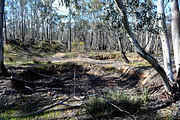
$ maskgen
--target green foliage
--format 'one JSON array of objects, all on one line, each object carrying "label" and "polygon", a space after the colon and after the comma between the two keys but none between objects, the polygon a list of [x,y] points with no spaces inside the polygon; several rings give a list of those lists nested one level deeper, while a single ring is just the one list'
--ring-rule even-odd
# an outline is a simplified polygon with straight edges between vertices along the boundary
[{"label": "green foliage", "polygon": [[149,93],[147,88],[143,88],[142,94],[141,96],[141,100],[144,104],[145,103],[149,100]]},{"label": "green foliage", "polygon": [[86,44],[82,41],[80,41],[78,45],[79,50],[82,51],[84,50],[84,45]]},{"label": "green foliage", "polygon": [[78,41],[73,41],[72,44],[72,51],[76,52],[77,51],[84,51],[84,47],[85,43],[82,41],[76,42]]},{"label": "green foliage", "polygon": [[77,53],[75,52],[68,52],[70,53],[65,53],[67,54],[63,57],[67,58],[70,58],[77,57]]},{"label": "green foliage", "polygon": [[78,46],[78,42],[77,41],[73,41],[72,44],[72,51],[77,51]]},{"label": "green foliage", "polygon": [[62,51],[62,50],[64,46],[64,45],[58,42],[53,42],[50,44],[51,50],[58,51]]},{"label": "green foliage", "polygon": [[103,60],[112,59],[121,61],[122,59],[121,58],[121,54],[117,52],[118,53],[114,52],[110,53],[105,53],[101,52],[103,53],[98,53],[98,54],[94,52],[90,52],[92,53],[89,53],[89,57],[95,59],[99,60]]},{"label": "green foliage", "polygon": [[50,51],[50,46],[49,48],[50,44],[49,43],[45,41],[41,41],[39,45],[40,48],[41,46],[40,52],[46,52]]},{"label": "green foliage", "polygon": [[146,62],[133,62],[129,64],[133,66],[133,67],[146,66],[151,66],[150,63],[149,63],[145,61]]},{"label": "green foliage", "polygon": [[113,59],[121,61],[122,59],[120,58],[122,58],[120,53],[114,52],[112,52],[111,55]]},{"label": "green foliage", "polygon": [[[110,89],[112,90],[108,90],[104,97],[92,97],[88,99],[85,106],[86,112],[88,114],[93,116],[97,116],[106,114],[119,115],[124,116],[124,113],[122,113],[116,108],[109,104],[107,103],[109,102],[117,106],[122,109],[127,111],[133,114],[138,112],[141,111],[141,107],[145,101],[143,97],[139,97],[131,95],[129,95],[125,92],[119,90],[113,89],[115,90]],[[144,96],[143,94],[142,96]]]},{"label": "green foliage", "polygon": [[138,96],[129,95],[125,92],[115,89],[111,90],[110,89],[107,95],[108,98],[111,98],[113,103],[118,106],[121,107],[130,112],[133,113],[137,112],[140,108],[142,103],[141,100],[141,98],[136,97]]},{"label": "green foliage", "polygon": [[164,119],[166,120],[178,120],[176,118],[172,116],[169,116]]},{"label": "green foliage", "polygon": [[94,116],[103,115],[105,113],[111,113],[111,108],[110,107],[103,98],[93,97],[91,97],[87,102],[85,107],[86,111],[86,113],[91,115]]}]

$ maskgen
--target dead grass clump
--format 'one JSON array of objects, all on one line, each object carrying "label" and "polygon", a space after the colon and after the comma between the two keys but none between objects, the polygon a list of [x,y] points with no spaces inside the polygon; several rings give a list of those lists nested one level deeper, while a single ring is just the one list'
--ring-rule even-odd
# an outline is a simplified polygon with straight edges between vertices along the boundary
[{"label": "dead grass clump", "polygon": [[89,57],[93,59],[100,60],[111,60],[109,59],[121,60],[121,54],[119,53],[109,53],[111,54],[105,53],[101,53],[99,54],[90,54]]}]

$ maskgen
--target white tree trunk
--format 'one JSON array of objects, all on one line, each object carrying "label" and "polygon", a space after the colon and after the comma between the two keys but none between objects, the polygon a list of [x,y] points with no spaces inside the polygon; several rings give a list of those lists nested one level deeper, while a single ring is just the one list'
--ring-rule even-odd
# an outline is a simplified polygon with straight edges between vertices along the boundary
[{"label": "white tree trunk", "polygon": [[153,41],[151,33],[150,34],[147,30],[145,35],[147,36],[145,36],[146,40],[145,45],[145,49],[147,53],[151,53],[152,51],[153,45]]},{"label": "white tree trunk", "polygon": [[149,62],[152,66],[161,76],[163,80],[163,83],[167,92],[170,94],[174,94],[172,92],[172,88],[170,84],[169,83],[168,77],[166,76],[166,72],[164,70],[158,63],[158,61],[151,56],[140,46],[138,42],[135,38],[133,33],[132,32],[130,28],[128,19],[127,15],[126,8],[123,4],[122,0],[114,0],[117,6],[119,11],[122,13],[123,17],[123,21],[122,21],[124,26],[126,30],[128,35],[129,35],[131,41],[135,47],[136,48],[136,52],[142,57]]},{"label": "white tree trunk", "polygon": [[180,15],[179,11],[178,0],[172,0],[171,3],[172,19],[171,24],[172,38],[174,53],[174,57],[176,68],[177,75],[180,71],[179,72],[180,63]]},{"label": "white tree trunk", "polygon": [[168,77],[171,81],[174,81],[173,76],[172,69],[172,65],[170,53],[170,48],[168,36],[166,22],[165,18],[164,5],[164,0],[158,0],[157,8],[157,12],[159,20],[160,34],[161,41],[162,45],[163,55],[164,65],[164,69]]}]

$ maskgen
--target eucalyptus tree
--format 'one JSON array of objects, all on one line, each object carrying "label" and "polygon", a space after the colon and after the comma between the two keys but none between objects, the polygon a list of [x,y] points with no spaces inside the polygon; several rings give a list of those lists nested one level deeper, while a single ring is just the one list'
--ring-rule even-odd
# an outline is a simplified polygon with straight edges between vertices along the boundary
[{"label": "eucalyptus tree", "polygon": [[[72,33],[70,32],[68,33],[71,34],[73,34],[74,31],[74,36],[74,40],[76,40],[76,42],[83,41],[85,46],[86,46],[87,49],[89,44],[91,48],[94,49],[97,42],[97,49],[100,44],[102,43],[100,41],[98,45],[98,41],[99,40],[95,39],[96,36],[100,38],[101,36],[103,39],[103,32],[99,26],[102,22],[100,17],[102,12],[100,12],[103,6],[100,0],[96,0],[88,1],[83,0],[81,1],[68,1],[71,3],[68,3],[68,4],[71,9],[69,9],[69,13],[70,13],[68,16],[69,22],[72,21],[71,23],[71,27],[68,27],[73,29]],[[70,37],[71,39],[70,35],[68,39],[70,42]],[[90,40],[88,36],[90,36],[91,39]],[[69,31],[71,30],[70,28]],[[98,24],[98,28],[97,26]],[[68,43],[70,43],[69,41]],[[97,28],[99,29],[96,29]],[[70,44],[69,45],[70,47]]]},{"label": "eucalyptus tree", "polygon": [[67,45],[68,47],[68,51],[71,52],[72,48],[72,22],[71,24],[72,20],[72,5],[70,1],[69,6],[69,36],[68,45]]},{"label": "eucalyptus tree", "polygon": [[22,43],[24,41],[25,33],[25,26],[24,28],[25,24],[25,22],[24,15],[25,17],[24,11],[25,13],[25,7],[27,3],[27,1],[25,0],[21,0],[19,1],[20,3],[20,9],[21,23],[21,30],[20,35],[21,33],[21,37]]},{"label": "eucalyptus tree", "polygon": [[6,18],[7,22],[7,28],[9,31],[8,33],[11,39],[15,39],[13,40],[17,39],[17,36],[19,36],[18,29],[18,19],[19,9],[17,9],[18,7],[18,2],[15,0],[14,1],[10,0],[6,0],[6,6],[8,10],[7,13],[7,20]]},{"label": "eucalyptus tree", "polygon": [[4,10],[5,0],[1,0],[0,3],[0,66],[1,74],[4,76],[8,76],[9,75],[6,68],[5,69],[4,60],[4,46],[3,31],[3,25],[4,21],[3,23],[4,18],[3,20],[4,14]]},{"label": "eucalyptus tree", "polygon": [[172,70],[172,65],[171,61],[170,48],[168,35],[167,31],[166,20],[164,9],[164,0],[158,0],[157,8],[158,8],[157,10],[159,22],[161,41],[162,45],[163,53],[164,66],[164,70],[165,70],[167,75],[172,82],[174,82],[174,80]]},{"label": "eucalyptus tree", "polygon": [[55,15],[56,11],[53,10],[52,5],[54,1],[52,0],[48,1],[43,1],[44,10],[43,13],[44,20],[45,30],[46,36],[46,40],[49,41],[50,39],[49,32],[50,34],[50,28],[52,24],[52,21]]},{"label": "eucalyptus tree", "polygon": [[171,0],[171,9],[172,13],[171,11],[172,15],[171,24],[172,38],[174,53],[174,58],[176,67],[177,77],[180,77],[180,13],[179,9],[178,0]]},{"label": "eucalyptus tree", "polygon": [[91,26],[90,24],[91,30],[91,43],[96,43],[96,47],[94,47],[98,50],[106,50],[107,48],[108,38],[107,40],[108,32],[109,32],[106,27],[104,20],[104,14],[106,6],[110,1],[97,0],[93,0],[89,2],[88,3],[88,18],[92,20],[90,22]]},{"label": "eucalyptus tree", "polygon": [[33,40],[37,39],[39,34],[38,34],[40,26],[40,21],[41,23],[39,11],[41,8],[41,4],[43,3],[39,0],[33,1],[35,0],[28,0],[29,14],[30,20],[28,21],[30,21],[29,25],[30,23],[29,28],[29,35],[30,35],[29,37],[31,38],[28,38]]},{"label": "eucalyptus tree", "polygon": [[[104,23],[105,25],[107,30],[108,30],[112,37],[114,37],[114,41],[116,42],[116,45],[118,45],[118,50],[121,51],[122,56],[123,60],[125,60],[126,63],[129,63],[129,61],[127,57],[126,58],[126,53],[128,46],[126,43],[127,43],[128,40],[123,39],[125,35],[125,31],[121,24],[122,20],[121,22],[121,18],[119,12],[120,11],[118,11],[114,8],[114,4],[111,2],[107,3],[110,5],[106,5],[105,9],[104,18],[103,17]],[[125,46],[126,44],[126,49],[125,50]]]},{"label": "eucalyptus tree", "polygon": [[169,92],[171,94],[173,94],[172,90],[172,86],[170,85],[168,77],[166,76],[166,72],[164,70],[158,63],[158,61],[149,54],[143,49],[135,38],[133,33],[129,25],[129,22],[127,14],[127,9],[126,7],[121,0],[114,0],[119,10],[122,14],[123,20],[122,20],[124,28],[126,29],[127,33],[130,38],[131,41],[134,45],[136,49],[136,52],[142,57],[149,62],[152,66],[160,75],[163,79],[163,83],[168,93]]}]

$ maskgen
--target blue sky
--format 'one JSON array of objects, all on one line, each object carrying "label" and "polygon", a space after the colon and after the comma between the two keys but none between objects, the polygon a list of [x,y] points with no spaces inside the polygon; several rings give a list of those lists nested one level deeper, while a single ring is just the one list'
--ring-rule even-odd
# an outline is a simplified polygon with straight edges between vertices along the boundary
[{"label": "blue sky", "polygon": [[65,5],[59,5],[59,1],[57,0],[55,0],[54,4],[53,2],[53,7],[56,7],[58,11],[61,15],[67,15],[69,12],[68,7],[67,9]]}]

